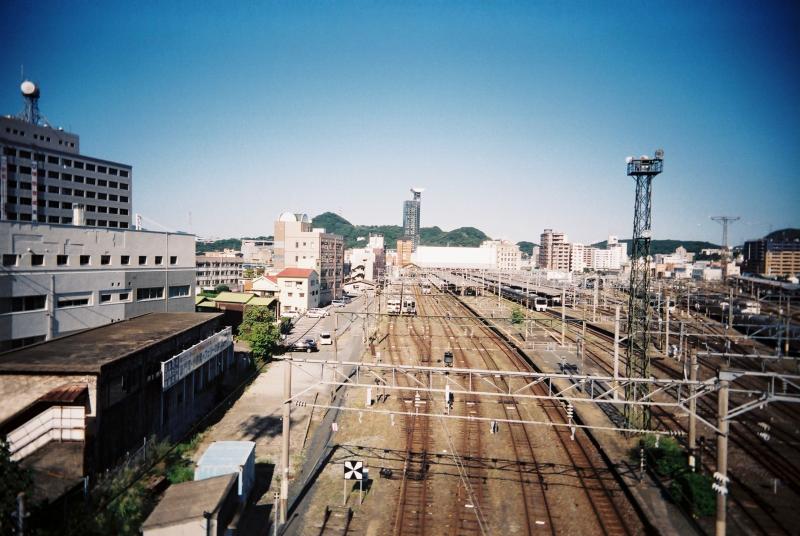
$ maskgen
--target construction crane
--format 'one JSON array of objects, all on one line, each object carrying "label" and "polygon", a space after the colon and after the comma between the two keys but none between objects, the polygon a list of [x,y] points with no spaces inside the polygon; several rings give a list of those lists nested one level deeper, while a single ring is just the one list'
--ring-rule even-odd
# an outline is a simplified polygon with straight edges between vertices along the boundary
[{"label": "construction crane", "polygon": [[[638,158],[627,157],[627,175],[635,180],[636,185],[630,270],[629,300],[627,324],[627,347],[626,376],[630,378],[650,378],[650,361],[648,356],[650,315],[649,284],[650,271],[651,217],[652,181],[663,170],[663,150],[657,149],[653,158],[645,155]],[[645,405],[629,404],[624,407],[624,413],[629,429],[649,429],[650,413]],[[632,382],[625,387],[626,400],[643,400],[650,392],[650,384]]]},{"label": "construction crane", "polygon": [[723,228],[722,243],[722,249],[721,260],[722,264],[723,280],[727,279],[728,273],[728,265],[730,261],[730,248],[728,244],[728,224],[740,220],[740,216],[713,216],[709,218],[721,224]]}]

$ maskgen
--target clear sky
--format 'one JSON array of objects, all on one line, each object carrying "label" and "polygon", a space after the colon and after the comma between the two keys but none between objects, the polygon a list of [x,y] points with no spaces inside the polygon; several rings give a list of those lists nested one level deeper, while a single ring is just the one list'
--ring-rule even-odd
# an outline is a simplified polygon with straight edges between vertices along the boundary
[{"label": "clear sky", "polygon": [[41,111],[54,124],[80,134],[83,153],[134,165],[133,210],[170,228],[216,237],[272,234],[273,221],[284,209],[317,214],[328,209],[360,224],[402,224],[402,204],[411,186],[423,186],[422,225],[449,228],[472,225],[495,237],[536,241],[545,226],[567,232],[573,241],[594,242],[611,233],[627,238],[632,227],[633,181],[625,175],[625,157],[665,149],[664,173],[654,181],[653,224],[655,238],[720,240],[720,227],[709,215],[741,215],[730,234],[734,242],[788,226],[800,227],[800,184],[797,161],[800,144],[800,12],[795,1],[742,2],[356,2],[34,2],[0,1],[0,113],[20,111],[20,67],[42,87]]}]

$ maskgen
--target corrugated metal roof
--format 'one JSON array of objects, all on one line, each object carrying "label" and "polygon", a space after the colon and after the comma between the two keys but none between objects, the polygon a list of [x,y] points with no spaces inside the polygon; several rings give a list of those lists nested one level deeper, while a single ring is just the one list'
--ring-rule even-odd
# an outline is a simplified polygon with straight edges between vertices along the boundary
[{"label": "corrugated metal roof", "polygon": [[39,401],[61,403],[75,403],[81,401],[88,392],[87,385],[85,384],[72,384],[70,385],[64,385],[53,389],[39,398]]},{"label": "corrugated metal roof", "polygon": [[218,441],[211,444],[197,463],[198,467],[205,465],[213,466],[226,465],[244,465],[255,447],[255,443],[251,441]]},{"label": "corrugated metal roof", "polygon": [[142,526],[143,529],[148,529],[176,524],[196,519],[205,523],[203,516],[204,512],[215,514],[238,478],[234,473],[202,480],[184,482],[170,486],[165,492],[163,497]]},{"label": "corrugated metal roof", "polygon": [[212,299],[217,302],[236,303],[240,303],[244,304],[249,302],[255,295],[250,293],[222,292]]},{"label": "corrugated metal roof", "polygon": [[307,268],[288,267],[290,268],[286,268],[277,274],[276,278],[308,278],[315,270]]},{"label": "corrugated metal roof", "polygon": [[272,304],[272,303],[276,301],[276,297],[255,297],[247,303],[247,305],[256,306],[268,306]]}]

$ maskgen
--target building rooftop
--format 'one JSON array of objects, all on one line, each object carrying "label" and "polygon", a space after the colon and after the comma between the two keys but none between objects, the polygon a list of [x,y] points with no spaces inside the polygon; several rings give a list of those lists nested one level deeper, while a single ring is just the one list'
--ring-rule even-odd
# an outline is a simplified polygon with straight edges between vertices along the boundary
[{"label": "building rooftop", "polygon": [[203,454],[197,464],[198,467],[205,466],[221,466],[223,467],[245,465],[252,452],[253,452],[256,444],[252,441],[216,441],[211,444]]},{"label": "building rooftop", "polygon": [[210,298],[213,301],[217,302],[236,303],[246,304],[256,295],[251,293],[243,293],[224,291],[226,292],[220,292],[216,297]]},{"label": "building rooftop", "polygon": [[275,278],[308,278],[315,270],[307,268],[303,268],[289,267],[291,268],[286,268],[277,274]]},{"label": "building rooftop", "polygon": [[201,480],[185,482],[169,486],[161,500],[147,519],[142,525],[142,529],[150,529],[167,526],[195,519],[202,519],[204,512],[215,513],[238,478],[238,474],[233,473]]},{"label": "building rooftop", "polygon": [[104,365],[146,348],[179,333],[203,324],[221,316],[221,313],[152,313],[128,320],[103,326],[0,354],[0,374],[9,373],[98,374]]}]

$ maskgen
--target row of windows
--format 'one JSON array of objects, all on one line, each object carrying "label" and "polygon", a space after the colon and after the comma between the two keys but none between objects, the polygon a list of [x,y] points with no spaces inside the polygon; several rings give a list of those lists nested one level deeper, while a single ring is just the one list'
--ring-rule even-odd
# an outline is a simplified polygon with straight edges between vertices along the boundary
[{"label": "row of windows", "polygon": [[[50,258],[55,257],[55,266],[67,266],[74,265],[74,259],[78,257],[78,264],[82,266],[92,266],[92,255],[58,255],[49,255]],[[16,254],[2,254],[2,264],[6,267],[13,267],[18,266],[22,255]],[[30,256],[31,262],[31,266],[45,266],[45,255],[32,253]],[[100,255],[99,258],[100,265],[111,265],[112,261],[112,255]],[[120,255],[119,260],[119,265],[131,265],[131,255]],[[143,266],[148,265],[148,256],[144,255],[138,256],[138,265]],[[153,265],[163,265],[163,256],[157,255],[153,257]],[[178,256],[169,256],[169,265],[176,265],[178,262]]]},{"label": "row of windows", "polygon": [[[129,185],[126,183],[121,183],[114,181],[109,181],[102,179],[97,179],[90,177],[85,177],[63,173],[59,178],[59,173],[54,171],[48,171],[47,175],[47,179],[59,179],[63,181],[102,187],[106,187],[112,189],[129,190]],[[31,169],[20,165],[18,175],[31,175]],[[31,189],[31,183],[19,180],[19,189]],[[17,187],[17,181],[13,179],[9,179],[7,185],[11,188]],[[8,171],[16,171],[16,166],[10,165]],[[43,174],[40,178],[45,178]]]},{"label": "row of windows", "polygon": [[[103,205],[98,206],[92,205],[86,205],[84,209],[88,212],[95,212],[113,214],[128,215],[130,211],[126,208],[110,207]],[[59,208],[69,210],[73,208],[74,203],[72,202],[42,199],[37,199],[37,207]],[[7,196],[7,203],[11,204],[32,205],[32,198],[27,197]]]},{"label": "row of windows", "polygon": [[[0,298],[0,314],[20,312],[45,310],[47,306],[47,295],[34,295],[9,298]],[[93,293],[86,294],[57,296],[55,306],[59,309],[88,306],[93,304]],[[131,302],[130,290],[114,291],[99,291],[99,304],[105,304]],[[136,293],[136,301],[142,301],[164,299],[164,287],[150,287],[148,288],[137,288]],[[189,285],[169,286],[168,294],[170,298],[190,297],[191,290]]]},{"label": "row of windows", "polygon": [[[17,135],[21,137],[26,137],[26,131],[14,128],[6,127],[6,133]],[[32,138],[39,140],[49,142],[51,141],[50,137],[34,133]],[[75,143],[73,142],[59,139],[58,141],[59,145],[62,145],[73,148],[75,147]]]},{"label": "row of windows", "polygon": [[[54,155],[48,155],[46,158],[48,164],[62,165],[62,166],[121,177],[125,178],[129,177],[129,171],[124,169],[119,169],[107,166],[65,158],[60,158]],[[46,156],[42,153],[33,153],[27,150],[17,150],[12,147],[4,147],[3,155],[44,162]],[[50,141],[50,139],[39,135],[39,139]],[[69,142],[69,146],[74,148],[74,143]],[[9,127],[5,131],[10,132]],[[16,128],[13,133],[17,133]]]},{"label": "row of windows", "polygon": [[[92,227],[105,227],[125,229],[129,228],[129,223],[125,221],[108,220],[100,219],[86,219],[86,225]],[[40,213],[35,220],[42,223],[59,224],[72,224],[73,217],[46,216]],[[7,214],[7,219],[11,221],[34,221],[32,215],[28,213],[23,213],[17,214],[12,212]]]}]

